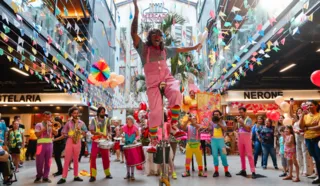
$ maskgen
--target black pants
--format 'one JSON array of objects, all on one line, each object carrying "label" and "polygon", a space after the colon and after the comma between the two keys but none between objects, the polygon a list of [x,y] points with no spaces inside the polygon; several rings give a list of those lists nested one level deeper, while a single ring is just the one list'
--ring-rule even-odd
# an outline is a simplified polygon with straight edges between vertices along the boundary
[{"label": "black pants", "polygon": [[11,173],[10,168],[10,161],[6,161],[8,162],[0,162],[0,174],[1,172],[4,177],[7,176],[11,176],[10,171]]},{"label": "black pants", "polygon": [[54,157],[56,162],[57,168],[58,171],[56,172],[62,173],[63,171],[63,169],[61,159],[61,155],[63,151],[65,148],[65,144],[63,143],[54,143],[54,149],[53,147],[54,153]]},{"label": "black pants", "polygon": [[85,155],[85,151],[86,143],[85,141],[81,141],[81,149],[78,161],[80,162],[83,155],[84,156]]},{"label": "black pants", "polygon": [[29,140],[28,146],[27,149],[25,156],[26,156],[26,159],[33,158],[34,158],[36,152],[37,144],[37,140]]}]

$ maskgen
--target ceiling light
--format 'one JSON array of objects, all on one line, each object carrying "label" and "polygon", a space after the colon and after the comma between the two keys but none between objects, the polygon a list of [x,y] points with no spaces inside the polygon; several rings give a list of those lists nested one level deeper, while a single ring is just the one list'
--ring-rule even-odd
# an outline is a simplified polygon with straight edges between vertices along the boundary
[{"label": "ceiling light", "polygon": [[5,107],[8,105],[3,105]]},{"label": "ceiling light", "polygon": [[55,106],[52,104],[50,104],[50,106]]},{"label": "ceiling light", "polygon": [[319,49],[315,52],[320,52],[320,47]]},{"label": "ceiling light", "polygon": [[292,64],[280,70],[280,72],[283,72],[295,66],[297,64]]},{"label": "ceiling light", "polygon": [[29,104],[25,105],[29,107],[31,105]]},{"label": "ceiling light", "polygon": [[10,69],[25,76],[29,76],[30,75],[14,67],[13,67]]},{"label": "ceiling light", "polygon": [[17,107],[12,107],[13,110],[17,110]]}]

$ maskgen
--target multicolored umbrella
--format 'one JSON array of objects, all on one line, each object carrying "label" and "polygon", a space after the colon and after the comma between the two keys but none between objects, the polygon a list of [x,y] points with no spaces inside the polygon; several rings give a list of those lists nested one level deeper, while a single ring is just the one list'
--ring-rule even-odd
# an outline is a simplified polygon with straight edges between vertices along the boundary
[{"label": "multicolored umbrella", "polygon": [[90,70],[92,75],[96,81],[101,82],[103,82],[109,79],[110,75],[110,69],[108,65],[105,61],[105,60],[102,59],[92,65]]}]

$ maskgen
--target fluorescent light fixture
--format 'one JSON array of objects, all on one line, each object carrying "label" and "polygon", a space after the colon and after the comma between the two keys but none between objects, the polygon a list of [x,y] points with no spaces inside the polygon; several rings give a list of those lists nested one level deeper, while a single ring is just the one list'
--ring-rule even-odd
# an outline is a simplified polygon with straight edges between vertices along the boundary
[{"label": "fluorescent light fixture", "polygon": [[5,107],[8,105],[3,105]]},{"label": "fluorescent light fixture", "polygon": [[29,76],[30,75],[14,67],[13,67],[10,69],[25,76]]},{"label": "fluorescent light fixture", "polygon": [[29,107],[31,105],[29,104],[25,105]]},{"label": "fluorescent light fixture", "polygon": [[319,49],[315,52],[320,52],[320,47]]},{"label": "fluorescent light fixture", "polygon": [[55,106],[52,104],[50,104],[50,106]]},{"label": "fluorescent light fixture", "polygon": [[292,64],[280,70],[280,72],[283,72],[295,66],[297,64]]}]

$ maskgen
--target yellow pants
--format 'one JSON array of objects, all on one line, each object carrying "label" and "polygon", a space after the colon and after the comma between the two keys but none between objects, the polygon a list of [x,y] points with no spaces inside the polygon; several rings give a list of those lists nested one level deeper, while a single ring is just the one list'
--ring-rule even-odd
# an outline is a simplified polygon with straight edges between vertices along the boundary
[{"label": "yellow pants", "polygon": [[202,150],[199,148],[201,147],[200,142],[188,142],[186,148],[186,161],[185,166],[187,171],[191,170],[190,169],[190,165],[192,158],[193,154],[195,154],[196,159],[198,166],[199,171],[201,171],[203,170],[202,155]]}]

